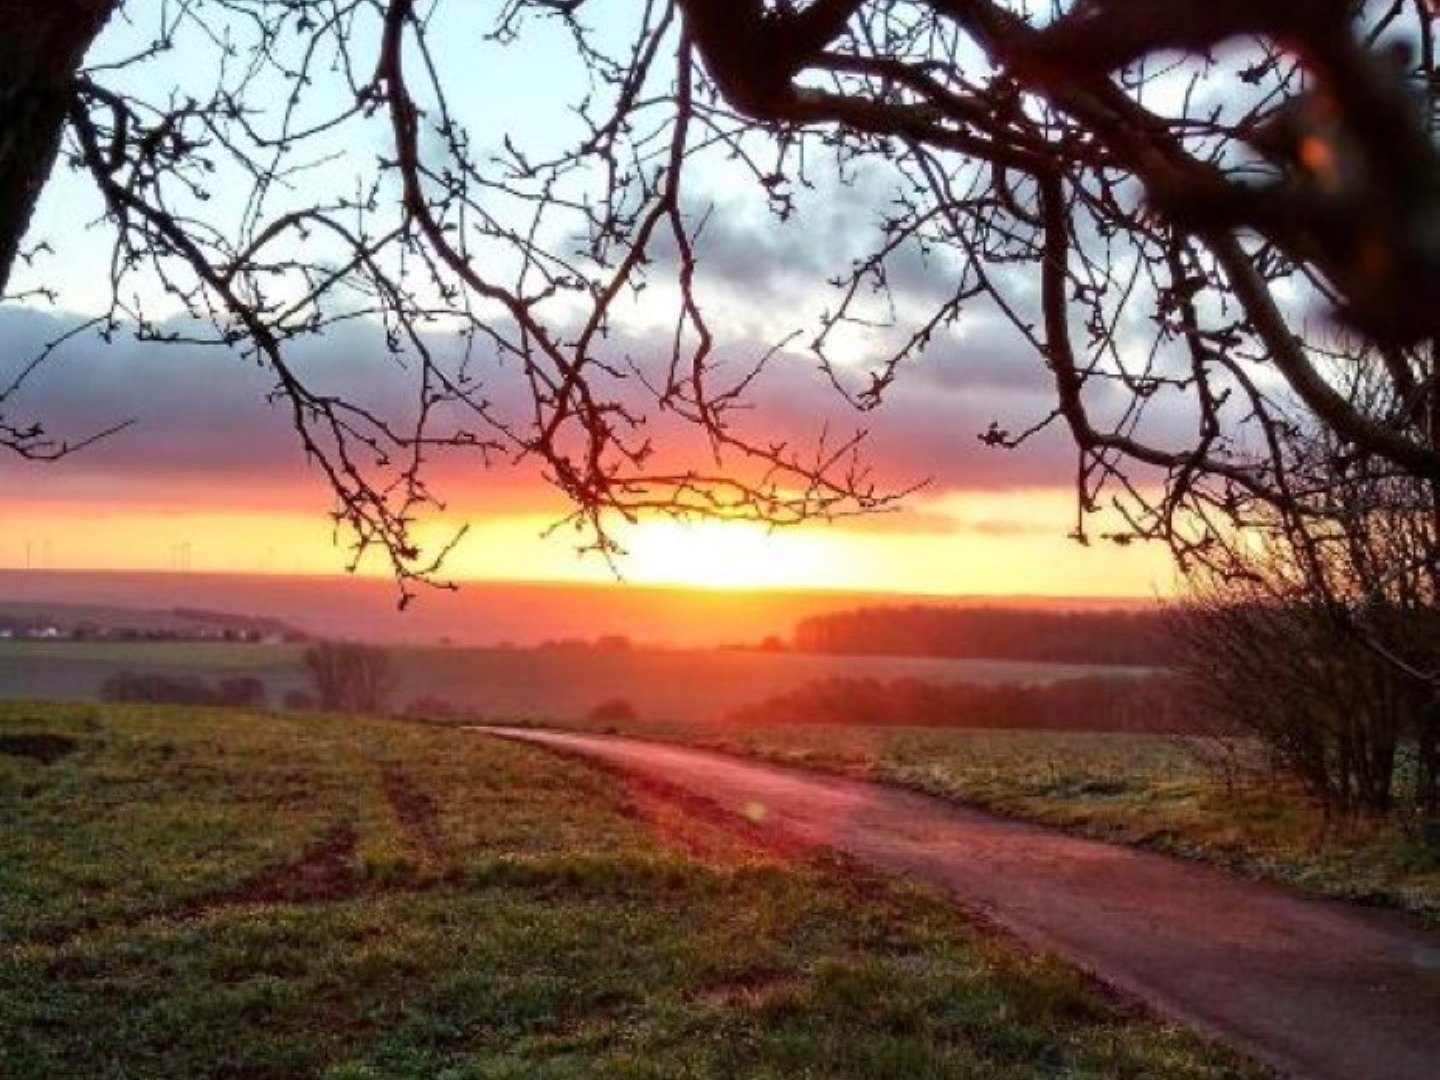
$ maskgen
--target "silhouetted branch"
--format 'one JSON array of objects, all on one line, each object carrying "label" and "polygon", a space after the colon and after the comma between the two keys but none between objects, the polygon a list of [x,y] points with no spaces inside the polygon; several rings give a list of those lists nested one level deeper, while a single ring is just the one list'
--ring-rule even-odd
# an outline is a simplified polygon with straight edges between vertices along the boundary
[{"label": "silhouetted branch", "polygon": [[[883,509],[901,494],[865,469],[862,432],[780,441],[745,413],[764,393],[763,373],[798,339],[855,405],[867,410],[959,321],[978,316],[1008,327],[1053,378],[1052,409],[994,424],[981,439],[1011,449],[1058,422],[1075,442],[1080,538],[1092,510],[1116,511],[1115,540],[1162,539],[1188,564],[1212,560],[1236,527],[1303,507],[1323,474],[1295,467],[1293,438],[1317,423],[1335,436],[1335,453],[1374,459],[1408,477],[1440,482],[1440,197],[1433,9],[1424,2],[1079,0],[1046,11],[1000,0],[642,0],[595,22],[585,0],[511,0],[481,25],[474,9],[430,0],[188,0],[158,5],[151,43],[84,72],[73,67],[115,5],[107,0],[25,1],[19,26],[47,42],[69,7],[62,76],[0,75],[0,119],[42,106],[26,161],[0,125],[0,270],[7,277],[54,146],[101,192],[113,240],[106,328],[155,341],[203,341],[261,363],[359,558],[383,554],[406,596],[437,573],[436,551],[421,552],[414,525],[440,503],[426,480],[441,455],[530,464],[570,500],[588,546],[613,554],[610,521],[658,511],[785,524]],[[818,321],[727,369],[718,358],[726,339],[705,280],[713,166],[785,221],[854,188],[853,235],[871,246],[821,273],[834,301]],[[443,18],[474,29],[473,51],[523,48],[536,21],[561,31],[589,84],[566,138],[467,130],[433,34]],[[352,321],[375,326],[388,356],[411,375],[411,397],[397,413],[319,383],[296,355],[305,340]],[[667,343],[640,356],[623,343],[642,296],[671,321]],[[137,77],[184,45],[204,73],[178,88]],[[60,448],[37,429],[6,420],[0,442],[35,456]],[[346,157],[349,188],[311,179],[344,146],[381,145],[379,155]],[[896,286],[898,267],[921,256],[944,287],[921,294]],[[1378,372],[1386,393],[1359,400],[1344,389],[1356,363]],[[698,455],[656,432],[673,419],[700,434]],[[866,344],[859,359],[839,347],[859,333]]]}]

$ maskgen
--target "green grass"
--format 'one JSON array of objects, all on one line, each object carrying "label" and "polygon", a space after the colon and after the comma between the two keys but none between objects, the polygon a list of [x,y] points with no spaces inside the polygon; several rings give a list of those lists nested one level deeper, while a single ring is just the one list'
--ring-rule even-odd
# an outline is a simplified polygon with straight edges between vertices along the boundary
[{"label": "green grass", "polygon": [[1210,762],[1221,743],[1148,735],[835,726],[739,727],[707,724],[634,722],[622,725],[624,733],[709,747],[732,753],[892,783],[1086,835],[1213,862],[1249,876],[1285,881],[1318,894],[1360,900],[1409,910],[1430,921],[1440,921],[1440,847],[1411,835],[1392,821],[1328,825],[1306,798],[1273,783],[1256,765],[1257,753],[1242,743],[1233,744],[1244,767],[1233,784]]},{"label": "green grass", "polygon": [[708,820],[568,759],[460,732],[350,719],[167,709],[9,704],[0,716],[0,1077],[29,1078],[360,1078],[739,1077],[1236,1080],[1257,1075],[1212,1046],[1118,1006],[1064,963],[1024,953],[970,924],[938,896],[829,862],[787,860],[735,826]]}]

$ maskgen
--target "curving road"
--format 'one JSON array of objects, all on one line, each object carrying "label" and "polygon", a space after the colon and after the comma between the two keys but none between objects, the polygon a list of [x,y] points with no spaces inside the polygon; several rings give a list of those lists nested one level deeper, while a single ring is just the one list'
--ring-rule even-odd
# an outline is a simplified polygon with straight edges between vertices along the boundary
[{"label": "curving road", "polygon": [[1058,952],[1164,1014],[1208,1032],[1291,1076],[1305,1080],[1440,1080],[1440,933],[1417,927],[1398,915],[1299,896],[1281,887],[1239,880],[1209,868],[1002,819],[898,789],[756,763],[704,751],[616,738],[522,729],[478,728],[484,732],[582,756],[662,781],[764,825],[789,841],[836,850],[876,867],[939,885],[964,905],[1040,948]]}]

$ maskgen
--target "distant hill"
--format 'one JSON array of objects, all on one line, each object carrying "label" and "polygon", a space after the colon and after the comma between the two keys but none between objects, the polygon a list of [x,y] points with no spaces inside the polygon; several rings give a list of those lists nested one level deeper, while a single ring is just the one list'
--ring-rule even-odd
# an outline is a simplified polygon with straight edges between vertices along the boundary
[{"label": "distant hill", "polygon": [[54,637],[88,640],[103,639],[126,640],[301,640],[308,636],[282,620],[269,617],[179,607],[166,610],[39,600],[0,600],[0,635],[8,637]]}]

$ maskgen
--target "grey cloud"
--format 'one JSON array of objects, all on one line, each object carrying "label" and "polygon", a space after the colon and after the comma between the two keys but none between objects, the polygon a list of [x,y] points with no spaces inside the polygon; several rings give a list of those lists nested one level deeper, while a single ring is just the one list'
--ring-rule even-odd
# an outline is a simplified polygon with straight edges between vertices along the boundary
[{"label": "grey cloud", "polygon": [[[276,383],[272,374],[236,350],[188,344],[143,342],[123,330],[106,341],[90,331],[72,339],[32,376],[11,408],[16,418],[39,418],[53,438],[75,440],[126,421],[132,426],[61,462],[36,467],[0,455],[0,496],[99,500],[153,504],[182,503],[323,507],[329,493],[318,473],[308,467],[285,405],[267,400]],[[415,378],[386,353],[377,331],[352,324],[295,347],[288,359],[319,392],[339,392],[403,426],[415,411]],[[72,323],[59,316],[13,308],[0,312],[0,379],[4,379]],[[496,470],[491,488],[513,487],[521,478]]]},{"label": "grey cloud", "polygon": [[[171,501],[323,508],[328,492],[303,460],[283,410],[265,404],[272,377],[234,352],[188,346],[143,344],[119,335],[111,344],[84,335],[38,374],[20,401],[20,409],[44,418],[54,432],[73,437],[133,416],[137,426],[57,466],[34,469],[0,456],[0,497],[10,499],[81,498],[151,505]],[[736,417],[758,441],[808,445],[826,426],[837,439],[860,427],[870,431],[864,454],[878,482],[891,490],[929,479],[932,492],[1062,486],[1073,476],[1074,449],[1058,427],[1016,451],[990,450],[977,439],[994,420],[1015,431],[1048,414],[1054,400],[1043,365],[1004,335],[998,324],[980,322],[962,339],[945,339],[921,361],[903,372],[881,409],[860,414],[849,407],[818,370],[813,356],[779,355],[753,387],[754,408]],[[392,416],[405,416],[412,407],[412,377],[385,354],[372,330],[354,324],[298,349],[295,359],[319,385],[341,389]],[[483,471],[473,455],[442,455],[432,465],[436,492],[464,511],[555,508],[555,495],[525,466]],[[13,308],[0,313],[0,375],[65,326],[58,317]],[[707,446],[680,422],[660,416],[646,429],[668,458],[685,455],[709,467]],[[487,391],[503,412],[521,416],[526,390],[512,371],[494,373]],[[615,339],[611,349],[659,363],[669,344],[660,334],[650,339]],[[729,361],[718,376],[745,371],[745,361],[765,351],[762,342],[731,341],[720,354]]]},{"label": "grey cloud", "polygon": [[1057,534],[1057,526],[1051,523],[1040,523],[1003,517],[970,515],[963,513],[939,512],[927,509],[902,508],[892,512],[879,513],[858,519],[854,527],[869,534],[885,534],[947,536],[974,534],[996,537],[1053,536]]},{"label": "grey cloud", "polygon": [[[689,219],[696,232],[692,238],[700,288],[719,287],[750,295],[763,295],[771,304],[793,295],[813,302],[833,279],[846,277],[856,259],[868,256],[882,245],[879,209],[892,205],[896,188],[878,174],[858,178],[848,184],[828,182],[819,189],[794,191],[800,209],[786,221],[768,211],[763,200],[744,192],[721,193],[710,202],[692,205]],[[899,246],[884,262],[887,281],[898,302],[932,306],[951,297],[958,274],[951,255],[943,250],[923,250],[917,242]],[[674,269],[679,253],[670,234],[663,229],[655,238],[649,255],[662,274]]]}]

